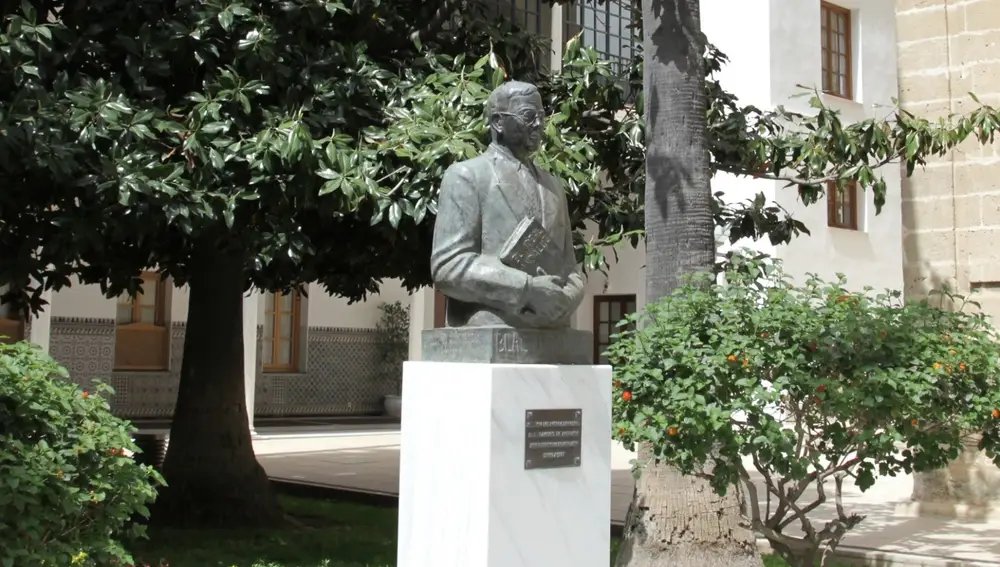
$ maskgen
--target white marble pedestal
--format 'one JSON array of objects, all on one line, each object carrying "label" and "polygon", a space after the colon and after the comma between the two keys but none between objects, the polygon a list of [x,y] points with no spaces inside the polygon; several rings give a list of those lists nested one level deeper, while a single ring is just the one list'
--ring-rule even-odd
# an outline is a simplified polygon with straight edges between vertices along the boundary
[{"label": "white marble pedestal", "polygon": [[[398,567],[605,567],[609,562],[611,466],[611,370],[609,366],[458,363],[415,361],[404,364],[400,472]],[[554,409],[579,411],[579,438],[574,423],[538,423],[525,416],[528,411],[539,417]],[[579,465],[574,462],[571,443],[574,438],[580,441]],[[526,464],[526,443],[533,443],[535,463]],[[540,458],[543,466],[572,463],[558,468],[536,468]],[[534,445],[558,438],[555,445]],[[531,439],[526,439],[526,429],[531,429]]]}]

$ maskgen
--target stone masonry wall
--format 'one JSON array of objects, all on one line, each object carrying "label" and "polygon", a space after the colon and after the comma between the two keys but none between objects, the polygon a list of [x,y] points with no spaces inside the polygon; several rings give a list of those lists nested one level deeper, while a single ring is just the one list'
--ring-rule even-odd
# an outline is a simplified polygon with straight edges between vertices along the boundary
[{"label": "stone masonry wall", "polygon": [[[975,299],[1000,325],[1000,144],[985,146],[972,139],[946,156],[929,160],[925,170],[918,169],[903,185],[903,246],[905,294],[912,297],[924,295],[929,288],[947,284],[964,295],[978,289]],[[968,93],[973,92],[983,103],[1000,107],[1000,0],[896,0],[898,62],[900,101],[904,109],[932,120],[954,113],[966,113],[978,105]],[[916,475],[912,502],[901,505],[906,513],[982,518],[1000,517],[1000,471],[971,446],[948,469]]]},{"label": "stone masonry wall", "polygon": [[[903,185],[904,267],[905,292],[911,296],[920,296],[932,287],[948,284],[963,293],[979,288],[978,300],[989,314],[1000,317],[1000,148],[1000,144],[984,147],[973,139],[944,157],[929,160],[925,170],[918,169]],[[932,120],[953,113],[965,113],[977,106],[968,92],[974,92],[982,103],[1000,106],[1000,0],[896,0],[900,100],[904,109]]]}]

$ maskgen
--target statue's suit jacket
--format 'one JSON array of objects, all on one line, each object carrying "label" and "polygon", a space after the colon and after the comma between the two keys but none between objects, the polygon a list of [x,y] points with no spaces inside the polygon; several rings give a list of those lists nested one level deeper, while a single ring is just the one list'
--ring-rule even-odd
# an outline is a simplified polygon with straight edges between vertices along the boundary
[{"label": "statue's suit jacket", "polygon": [[[566,277],[580,270],[576,260],[566,195],[559,181],[536,165],[537,181],[520,168],[528,168],[503,147],[494,144],[481,156],[451,165],[445,173],[439,196],[431,259],[432,279],[447,297],[446,317],[448,326],[502,326],[548,328],[569,327],[569,313],[555,321],[543,320],[531,313],[524,313],[529,275],[501,263],[497,256],[519,223],[533,212],[540,212],[539,220],[551,239],[551,249],[540,267],[546,274]],[[538,199],[534,207],[525,202],[527,197]]]}]

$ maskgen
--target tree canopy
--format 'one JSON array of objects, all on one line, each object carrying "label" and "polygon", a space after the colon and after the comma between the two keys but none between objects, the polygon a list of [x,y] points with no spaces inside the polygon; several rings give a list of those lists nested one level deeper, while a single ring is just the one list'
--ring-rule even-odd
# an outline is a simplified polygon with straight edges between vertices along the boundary
[{"label": "tree canopy", "polygon": [[593,200],[599,172],[620,170],[613,158],[638,139],[620,137],[625,99],[593,52],[574,51],[562,73],[546,74],[539,63],[541,42],[481,13],[450,14],[446,26],[435,10],[407,2],[285,0],[281,1],[26,2],[2,4],[5,29],[0,37],[0,125],[0,173],[6,189],[0,199],[0,281],[13,289],[9,301],[27,289],[37,305],[41,287],[65,287],[74,273],[84,282],[102,283],[107,293],[134,292],[139,270],[154,266],[184,284],[193,248],[208,240],[244,250],[248,284],[274,290],[318,280],[333,294],[359,299],[386,278],[400,278],[409,288],[429,283],[427,261],[438,180],[449,163],[480,152],[486,139],[482,107],[490,87],[511,75],[538,83],[549,105],[551,137],[541,159],[569,180],[577,217],[597,218],[610,196]]},{"label": "tree canopy", "polygon": [[[31,299],[38,307],[42,287],[65,287],[74,273],[84,282],[101,283],[109,294],[135,290],[139,270],[154,266],[183,284],[193,245],[205,238],[220,239],[245,250],[248,284],[274,290],[318,280],[330,293],[360,300],[386,278],[399,278],[409,289],[429,283],[427,260],[438,182],[448,164],[480,152],[487,140],[481,107],[491,87],[511,76],[540,85],[550,116],[540,162],[567,181],[576,228],[595,222],[596,238],[580,243],[590,269],[603,265],[602,247],[626,240],[636,246],[642,233],[644,171],[641,48],[622,78],[593,50],[571,41],[561,71],[545,71],[544,41],[494,19],[475,1],[462,13],[457,3],[285,0],[280,2],[159,0],[154,2],[25,0],[0,2],[5,27],[0,37],[0,173],[6,190],[0,200],[0,283],[13,289],[7,300]],[[796,187],[807,205],[822,196],[825,181],[857,180],[881,207],[886,189],[877,168],[900,159],[909,173],[930,154],[942,154],[971,135],[991,141],[1000,117],[990,106],[937,125],[900,110],[885,117],[847,124],[816,95],[812,115],[742,106],[715,78],[727,58],[712,47],[707,53],[709,138],[714,170],[780,180]],[[734,202],[717,195],[715,217],[733,241],[746,237],[785,242],[807,228],[758,194]]]}]

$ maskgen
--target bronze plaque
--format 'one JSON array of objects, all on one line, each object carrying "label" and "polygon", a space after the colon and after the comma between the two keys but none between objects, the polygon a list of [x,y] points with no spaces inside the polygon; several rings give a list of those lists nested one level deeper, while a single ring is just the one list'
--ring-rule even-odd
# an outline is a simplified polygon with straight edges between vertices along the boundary
[{"label": "bronze plaque", "polygon": [[527,410],[525,420],[525,469],[538,469],[572,467],[579,467],[581,463],[582,423],[582,409],[544,409],[542,410]]}]

